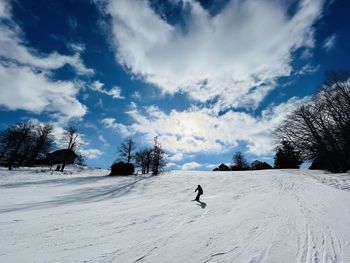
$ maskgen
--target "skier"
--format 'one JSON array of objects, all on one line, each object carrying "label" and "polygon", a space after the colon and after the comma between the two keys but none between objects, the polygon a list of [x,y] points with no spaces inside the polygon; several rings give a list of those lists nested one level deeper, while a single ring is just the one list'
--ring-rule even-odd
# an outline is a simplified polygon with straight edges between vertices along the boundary
[{"label": "skier", "polygon": [[199,184],[198,186],[195,191],[195,192],[198,191],[197,195],[195,199],[195,201],[200,202],[199,198],[201,197],[199,196],[203,194],[203,190]]}]

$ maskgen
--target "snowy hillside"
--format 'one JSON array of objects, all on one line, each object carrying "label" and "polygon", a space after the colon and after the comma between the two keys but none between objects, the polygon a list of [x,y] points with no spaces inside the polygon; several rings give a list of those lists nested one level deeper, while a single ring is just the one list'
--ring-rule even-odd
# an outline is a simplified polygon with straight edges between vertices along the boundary
[{"label": "snowy hillside", "polygon": [[[328,176],[316,171],[299,170],[243,172],[173,172],[157,177],[105,177],[108,171],[94,170],[81,171],[64,175],[45,172],[0,170],[0,262],[271,262],[350,262],[350,192],[346,190],[350,184],[349,176],[335,175]],[[195,196],[194,190],[199,183],[204,189],[201,204],[191,201]]]}]

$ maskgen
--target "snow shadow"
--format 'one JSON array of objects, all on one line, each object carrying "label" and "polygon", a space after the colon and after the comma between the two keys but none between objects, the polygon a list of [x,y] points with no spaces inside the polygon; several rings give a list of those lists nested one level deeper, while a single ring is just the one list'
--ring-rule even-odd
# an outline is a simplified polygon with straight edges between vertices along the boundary
[{"label": "snow shadow", "polygon": [[205,209],[207,205],[206,203],[201,201],[196,201],[199,203],[197,205],[201,206],[202,209]]},{"label": "snow shadow", "polygon": [[85,188],[76,190],[69,194],[57,197],[56,199],[47,201],[21,204],[14,207],[2,209],[1,208],[0,213],[6,213],[16,211],[31,209],[39,209],[53,207],[62,205],[73,204],[77,204],[102,201],[113,198],[117,198],[126,194],[130,192],[135,186],[139,182],[149,178],[150,177],[145,177],[139,178],[135,177],[131,178],[128,178],[127,182],[121,185],[114,185],[112,181],[125,179],[125,177],[121,178],[113,177],[107,177],[112,180],[110,185],[101,185],[94,187]]},{"label": "snow shadow", "polygon": [[1,183],[0,188],[14,188],[31,186],[46,185],[63,185],[82,184],[93,183],[108,179],[112,178],[111,177],[106,175],[107,176],[96,176],[67,178],[57,178],[44,180],[30,181],[25,181],[12,183],[2,184]]}]

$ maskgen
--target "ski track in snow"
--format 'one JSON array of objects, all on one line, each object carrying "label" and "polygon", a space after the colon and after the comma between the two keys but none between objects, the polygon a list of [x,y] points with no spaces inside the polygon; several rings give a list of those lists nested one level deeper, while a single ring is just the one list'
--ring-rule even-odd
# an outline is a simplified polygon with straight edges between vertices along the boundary
[{"label": "ski track in snow", "polygon": [[[40,172],[29,169],[10,172],[0,168],[0,262],[168,262],[241,262],[252,263],[256,262],[277,263],[284,262],[299,263],[350,262],[350,190],[350,178],[349,174],[333,175],[318,171],[296,170],[275,170],[235,172],[191,172],[175,171],[156,177],[106,177],[107,171],[99,170],[73,171],[67,174]],[[201,199],[202,203],[192,202],[197,184],[201,184],[205,192]]]}]

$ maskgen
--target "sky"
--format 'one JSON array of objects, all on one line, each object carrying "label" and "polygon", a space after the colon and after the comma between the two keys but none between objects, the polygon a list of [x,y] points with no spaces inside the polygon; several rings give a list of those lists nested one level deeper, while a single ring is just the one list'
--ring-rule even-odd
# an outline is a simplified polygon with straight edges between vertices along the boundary
[{"label": "sky", "polygon": [[121,142],[127,138],[133,138],[139,149],[151,146],[156,135],[166,153],[169,169],[196,170],[210,170],[221,163],[231,163],[233,152],[242,151],[250,162],[258,159],[273,164],[275,142],[271,133],[295,106],[309,99],[321,86],[327,72],[334,70],[348,70],[350,66],[350,20],[348,16],[350,2],[345,0],[120,0],[0,0],[0,130],[22,121],[50,122],[54,125],[56,135],[61,134],[63,129],[70,126],[76,127],[82,138],[80,152],[85,155],[88,166],[107,168],[118,158],[117,150]]}]

